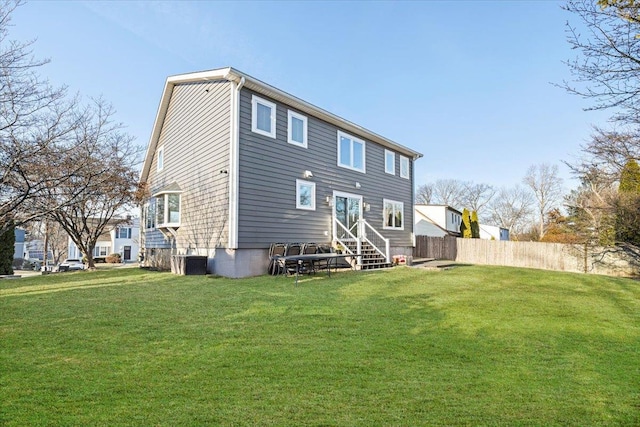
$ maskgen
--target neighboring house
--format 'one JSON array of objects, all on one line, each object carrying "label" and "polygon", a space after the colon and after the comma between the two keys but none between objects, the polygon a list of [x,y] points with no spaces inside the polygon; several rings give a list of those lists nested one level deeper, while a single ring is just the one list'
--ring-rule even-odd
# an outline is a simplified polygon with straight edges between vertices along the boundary
[{"label": "neighboring house", "polygon": [[389,261],[392,255],[413,253],[413,162],[422,155],[232,68],[225,68],[170,77],[166,81],[140,177],[149,194],[143,208],[143,250],[146,264],[166,268],[170,254],[197,254],[209,256],[208,271],[227,277],[242,277],[263,274],[267,271],[269,245],[273,243],[311,242],[340,245],[350,252],[374,245],[383,260]]},{"label": "neighboring house", "polygon": [[16,228],[14,230],[15,239],[14,250],[14,260],[24,259],[25,255],[25,242],[26,232],[24,229]]},{"label": "neighboring house", "polygon": [[462,213],[459,211],[447,205],[438,205],[416,204],[415,209],[414,222],[415,220],[414,229],[415,235],[424,235],[434,237],[441,237],[448,236],[460,237],[460,226],[462,222]]},{"label": "neighboring house", "polygon": [[[107,226],[106,230],[99,238],[94,248],[93,258],[98,261],[104,261],[107,256],[116,253],[120,253],[122,262],[129,262],[138,261],[139,254],[140,226],[140,218],[132,218],[126,223],[121,223],[121,219],[117,219],[118,225]],[[69,237],[68,258],[73,259],[82,259],[83,255],[73,241]]]},{"label": "neighboring house", "polygon": [[[415,209],[414,222],[415,220],[414,231],[416,236],[421,235],[436,237],[452,236],[457,237],[461,237],[460,228],[462,221],[462,213],[459,211],[447,205],[436,205],[416,204]],[[501,227],[479,224],[481,239],[509,240],[509,230]]]},{"label": "neighboring house", "polygon": [[487,225],[479,224],[480,232],[480,239],[497,240],[501,240],[508,241],[510,238],[508,229],[496,226]]}]

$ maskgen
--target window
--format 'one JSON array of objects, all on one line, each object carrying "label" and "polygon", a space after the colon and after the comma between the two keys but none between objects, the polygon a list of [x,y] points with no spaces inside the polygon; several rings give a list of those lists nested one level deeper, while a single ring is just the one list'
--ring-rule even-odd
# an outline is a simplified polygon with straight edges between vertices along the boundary
[{"label": "window", "polygon": [[109,253],[110,246],[95,246],[94,248],[93,255],[94,257],[98,257],[107,256]]},{"label": "window", "polygon": [[307,117],[297,113],[290,110],[288,112],[288,143],[301,146],[307,149]]},{"label": "window", "polygon": [[402,178],[409,179],[410,177],[410,169],[409,158],[402,156],[400,156],[400,177]]},{"label": "window", "polygon": [[343,167],[365,173],[365,142],[357,139],[345,133],[338,131],[338,166]]},{"label": "window", "polygon": [[166,194],[161,194],[154,197],[155,201],[155,214],[156,224],[158,227],[167,226],[180,226],[180,193],[164,193]]},{"label": "window", "polygon": [[144,205],[143,213],[144,219],[145,229],[154,229],[156,225],[156,221],[155,210],[156,206],[154,197],[148,201],[148,203]]},{"label": "window", "polygon": [[164,148],[163,146],[159,148],[157,152],[157,171],[159,172],[163,170],[164,164]]},{"label": "window", "polygon": [[120,227],[116,229],[116,238],[126,239],[130,239],[131,237],[131,228],[129,227]]},{"label": "window", "polygon": [[298,179],[296,182],[296,208],[299,209],[311,210],[315,210],[315,203],[316,195],[315,188],[316,184],[315,183]]},{"label": "window", "polygon": [[272,103],[254,95],[252,97],[252,131],[259,134],[276,139],[276,104]]},{"label": "window", "polygon": [[385,149],[385,172],[389,174],[395,175],[395,153],[391,151]]},{"label": "window", "polygon": [[383,229],[397,229],[402,230],[404,229],[403,222],[404,217],[403,210],[403,203],[384,199],[384,203],[383,216]]},{"label": "window", "polygon": [[180,194],[167,194],[168,204],[168,223],[175,224],[180,222]]}]

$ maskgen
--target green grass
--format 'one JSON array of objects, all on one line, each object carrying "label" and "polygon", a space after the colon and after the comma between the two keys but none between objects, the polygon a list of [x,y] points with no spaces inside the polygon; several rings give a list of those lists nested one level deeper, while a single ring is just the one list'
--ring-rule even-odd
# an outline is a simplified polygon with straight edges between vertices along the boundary
[{"label": "green grass", "polygon": [[632,280],[521,269],[489,267],[462,267],[440,272],[403,268],[380,272],[348,272],[304,278],[296,288],[291,278],[269,276],[241,280],[175,275],[132,269],[73,273],[0,281],[0,426],[41,425],[289,425],[293,426],[538,425],[640,425],[640,283]]}]

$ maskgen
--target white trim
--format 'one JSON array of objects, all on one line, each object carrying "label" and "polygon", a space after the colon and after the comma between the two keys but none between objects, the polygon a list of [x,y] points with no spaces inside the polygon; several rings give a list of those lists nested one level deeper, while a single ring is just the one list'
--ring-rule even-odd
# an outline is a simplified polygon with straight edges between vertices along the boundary
[{"label": "white trim", "polygon": [[[395,175],[395,152],[385,149],[384,152],[384,165],[385,173],[393,175]],[[391,163],[391,167],[389,170],[387,162],[387,158],[388,154],[392,156]]]},{"label": "white trim", "polygon": [[335,239],[336,233],[335,227],[336,215],[336,209],[337,205],[336,200],[337,197],[352,198],[359,199],[359,218],[362,219],[364,214],[363,207],[363,196],[357,194],[347,193],[334,190],[333,193],[332,216],[332,235]]},{"label": "white trim", "polygon": [[[383,205],[382,209],[383,209],[382,215],[383,219],[383,229],[388,230],[397,230],[401,231],[404,230],[405,220],[405,211],[403,202],[387,199],[383,199]],[[401,227],[391,226],[387,226],[387,218],[385,218],[385,206],[388,202],[393,205],[392,217],[395,217],[396,206],[399,204],[401,208],[401,215],[402,213],[401,222]]]},{"label": "white trim", "polygon": [[[287,143],[295,145],[305,148],[309,147],[308,146],[308,120],[306,116],[302,115],[291,110],[288,110],[288,134]],[[292,119],[294,118],[300,120],[303,124],[303,141],[301,142],[293,140],[293,125],[292,127],[293,122]]]},{"label": "white trim", "polygon": [[[314,182],[298,179],[296,179],[296,209],[309,210],[316,211],[316,183]],[[300,195],[299,191],[301,185],[307,185],[311,186],[311,206],[308,206],[300,204]]]},{"label": "white trim", "polygon": [[[366,143],[365,141],[346,133],[339,130],[337,132],[337,166],[348,169],[363,173],[366,173]],[[351,164],[341,163],[341,149],[340,151],[341,138],[349,139],[351,141],[350,146],[350,156]],[[356,142],[362,145],[362,168],[357,168],[353,166],[354,154],[354,143]]]},{"label": "white trim", "polygon": [[238,197],[239,175],[238,173],[239,157],[239,141],[240,89],[236,83],[232,81],[231,92],[230,119],[231,123],[230,140],[228,178],[229,205],[228,214],[228,241],[227,246],[231,249],[237,249],[238,245],[238,208],[239,204]]},{"label": "white trim", "polygon": [[[400,155],[400,177],[406,179],[410,179],[411,174],[410,171],[410,162],[408,157]],[[403,162],[406,163],[406,173],[403,173]]]},{"label": "white trim", "polygon": [[[276,116],[277,108],[275,103],[266,100],[255,95],[252,95],[252,132],[269,137],[276,139]],[[268,131],[258,128],[258,104],[270,108],[270,125],[271,131]]]},{"label": "white trim", "polygon": [[164,145],[162,145],[157,151],[157,172],[161,172],[163,170],[164,166]]}]

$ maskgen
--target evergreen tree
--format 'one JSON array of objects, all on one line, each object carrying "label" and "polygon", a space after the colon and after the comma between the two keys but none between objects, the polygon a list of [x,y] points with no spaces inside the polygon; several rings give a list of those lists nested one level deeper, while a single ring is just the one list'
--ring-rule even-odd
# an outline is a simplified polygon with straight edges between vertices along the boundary
[{"label": "evergreen tree", "polygon": [[618,191],[618,199],[616,209],[616,215],[615,236],[617,241],[640,245],[640,167],[635,160],[629,159],[625,165],[621,173]]},{"label": "evergreen tree", "polygon": [[461,237],[466,238],[471,238],[472,236],[471,223],[470,216],[469,212],[467,208],[463,208],[462,218],[462,222],[460,227]]},{"label": "evergreen tree", "polygon": [[2,227],[5,231],[0,235],[0,275],[13,275],[13,270],[12,266],[15,249],[15,234],[13,221],[11,221],[6,227]]},{"label": "evergreen tree", "polygon": [[480,230],[478,216],[477,211],[473,210],[475,211],[472,211],[470,220],[471,236],[473,238],[480,238]]}]

